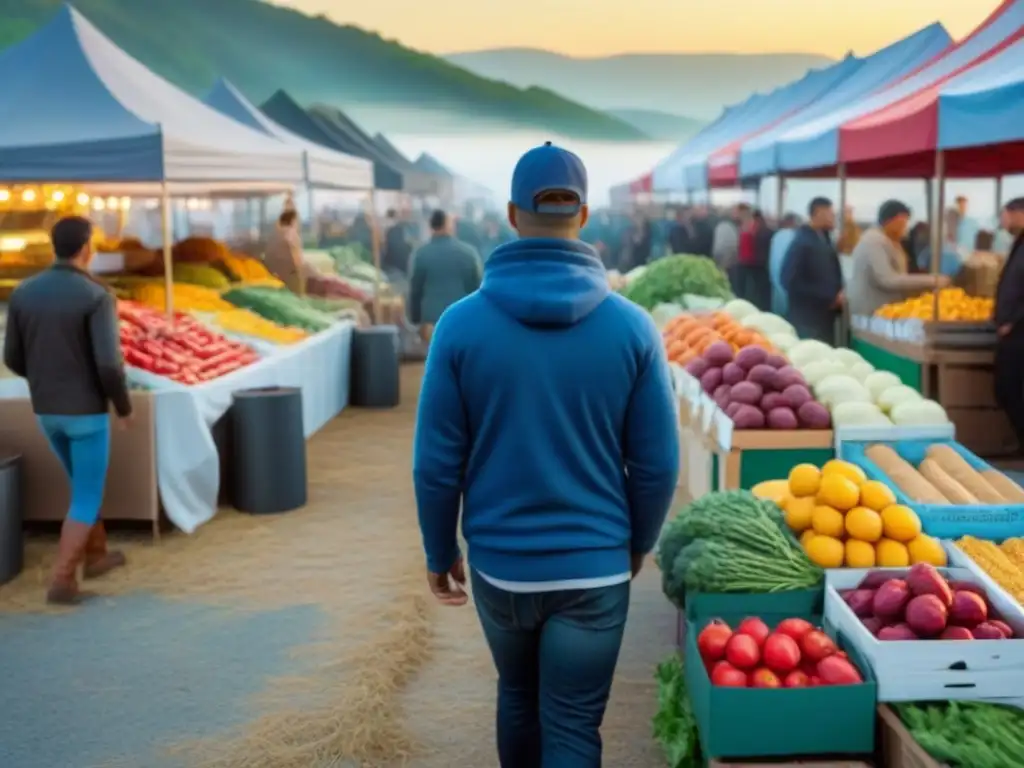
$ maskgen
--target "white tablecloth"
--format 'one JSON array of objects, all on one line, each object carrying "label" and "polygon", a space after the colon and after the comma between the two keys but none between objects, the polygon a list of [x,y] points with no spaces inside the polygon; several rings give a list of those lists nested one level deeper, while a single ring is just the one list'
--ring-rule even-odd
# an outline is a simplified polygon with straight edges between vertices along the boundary
[{"label": "white tablecloth", "polygon": [[[130,369],[130,378],[154,390],[156,406],[156,429],[158,482],[161,500],[168,519],[188,534],[212,518],[216,512],[220,483],[220,462],[210,429],[231,406],[233,392],[245,389],[268,387],[297,387],[302,388],[304,432],[308,438],[344,409],[348,402],[350,378],[350,354],[354,323],[340,323],[300,344],[278,349],[260,361],[217,380],[191,387],[177,384],[137,369]],[[22,379],[2,379],[0,383],[0,398],[28,397],[27,385]]]}]

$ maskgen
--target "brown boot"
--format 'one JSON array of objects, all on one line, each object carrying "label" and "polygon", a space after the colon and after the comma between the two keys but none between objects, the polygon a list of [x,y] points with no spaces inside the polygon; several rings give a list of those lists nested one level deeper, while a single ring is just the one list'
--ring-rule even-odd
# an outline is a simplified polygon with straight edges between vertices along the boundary
[{"label": "brown boot", "polygon": [[59,544],[57,559],[54,565],[51,584],[47,593],[47,603],[61,605],[73,605],[92,595],[79,591],[76,576],[77,567],[84,557],[87,540],[90,534],[91,526],[66,519],[63,524]]},{"label": "brown boot", "polygon": [[107,538],[103,522],[99,520],[91,529],[85,550],[85,561],[83,572],[83,579],[96,579],[119,567],[123,567],[126,563],[126,559],[123,553],[117,550],[107,551]]}]

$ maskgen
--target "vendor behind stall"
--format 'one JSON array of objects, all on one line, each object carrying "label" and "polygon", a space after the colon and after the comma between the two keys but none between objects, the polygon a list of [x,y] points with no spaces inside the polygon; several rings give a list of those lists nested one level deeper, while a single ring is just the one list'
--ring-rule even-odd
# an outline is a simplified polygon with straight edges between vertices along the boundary
[{"label": "vendor behind stall", "polygon": [[844,300],[842,267],[831,240],[831,232],[835,225],[835,213],[831,201],[823,196],[812,199],[808,209],[808,222],[797,230],[783,259],[781,270],[781,284],[787,295],[787,320],[793,325],[801,339],[814,339],[833,346],[836,340],[836,321],[841,316]]},{"label": "vendor behind stall", "polygon": [[290,290],[298,295],[305,295],[305,272],[301,236],[299,230],[297,213],[293,210],[285,210],[279,217],[277,228],[268,241],[265,253],[265,262],[268,269],[273,275],[283,281]]},{"label": "vendor behind stall", "polygon": [[1024,349],[1024,197],[1012,200],[1006,204],[1002,213],[1002,227],[1015,239],[998,282],[993,319],[996,326],[998,339],[994,363],[994,385],[996,401],[1006,413],[1018,438],[1019,448],[1024,449]]},{"label": "vendor behind stall", "polygon": [[855,316],[870,316],[886,304],[897,302],[931,289],[949,285],[951,279],[945,275],[913,274],[909,272],[908,259],[901,242],[906,233],[911,215],[910,208],[898,200],[888,200],[880,206],[877,226],[864,233],[853,252],[852,274],[847,288],[849,312]]}]

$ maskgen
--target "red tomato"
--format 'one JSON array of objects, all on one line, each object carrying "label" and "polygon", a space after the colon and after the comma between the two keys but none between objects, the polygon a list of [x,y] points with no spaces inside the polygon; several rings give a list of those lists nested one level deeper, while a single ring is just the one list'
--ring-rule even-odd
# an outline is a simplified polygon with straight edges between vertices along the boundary
[{"label": "red tomato", "polygon": [[698,634],[697,643],[701,657],[707,662],[713,662],[724,658],[726,646],[733,633],[731,629],[722,620],[714,619]]},{"label": "red tomato", "polygon": [[768,626],[760,619],[752,617],[748,617],[741,622],[737,629],[737,633],[747,635],[755,639],[758,646],[762,646],[770,633]]},{"label": "red tomato", "polygon": [[804,635],[800,644],[804,658],[817,662],[837,652],[837,646],[828,635],[819,630],[814,630]]},{"label": "red tomato", "polygon": [[808,680],[808,687],[817,687],[822,685],[821,679],[815,675],[811,675]]},{"label": "red tomato", "polygon": [[797,668],[801,660],[800,649],[796,640],[785,634],[774,633],[769,635],[763,644],[762,655],[765,666],[778,673],[784,674]]},{"label": "red tomato", "polygon": [[727,662],[723,661],[716,664],[711,676],[711,681],[713,685],[727,687],[747,687],[747,675]]},{"label": "red tomato", "polygon": [[798,670],[794,670],[785,676],[783,682],[783,686],[787,688],[806,687],[809,685],[809,676],[802,671]]},{"label": "red tomato", "polygon": [[736,633],[729,640],[726,647],[726,660],[735,667],[742,669],[753,669],[760,662],[760,649],[756,640],[749,635]]},{"label": "red tomato", "polygon": [[841,658],[837,655],[832,655],[821,660],[818,664],[818,675],[824,685],[850,685],[862,683],[863,679],[858,671],[847,659]]},{"label": "red tomato", "polygon": [[759,668],[750,674],[750,686],[754,688],[780,688],[782,684],[778,676],[770,670],[765,668]]},{"label": "red tomato", "polygon": [[776,628],[774,632],[790,636],[799,643],[803,636],[814,629],[813,625],[809,622],[803,619],[797,618],[784,619]]}]

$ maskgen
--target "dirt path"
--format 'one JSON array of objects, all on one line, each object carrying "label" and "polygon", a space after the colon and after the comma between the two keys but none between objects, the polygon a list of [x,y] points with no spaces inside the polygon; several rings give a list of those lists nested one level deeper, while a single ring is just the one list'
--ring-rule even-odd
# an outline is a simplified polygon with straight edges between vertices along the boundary
[{"label": "dirt path", "polygon": [[[74,634],[66,632],[69,620],[102,626],[117,638],[122,666],[149,664],[139,628],[145,623],[155,633],[179,637],[173,653],[197,679],[189,695],[192,718],[211,720],[208,711],[241,710],[241,723],[183,744],[181,733],[202,734],[204,729],[186,720],[168,726],[159,710],[148,720],[138,714],[159,690],[148,690],[144,680],[118,680],[124,692],[111,706],[110,719],[89,730],[90,747],[105,758],[84,760],[70,743],[68,765],[205,768],[301,768],[493,766],[494,672],[472,608],[442,610],[427,599],[410,474],[413,421],[421,368],[403,367],[403,406],[379,413],[349,409],[309,442],[310,499],[307,509],[271,519],[224,513],[192,537],[171,535],[158,548],[137,540],[124,542],[132,566],[98,586],[104,597],[70,617],[40,608],[40,600],[54,541],[30,541],[24,576],[0,589],[0,644],[18,632],[19,615],[42,611],[48,640],[41,663],[73,655]],[[653,768],[664,764],[649,738],[655,695],[651,674],[657,661],[669,652],[674,635],[673,614],[661,596],[653,564],[636,583],[628,632],[605,729],[606,764],[618,768]],[[233,672],[209,648],[240,640],[232,635],[186,638],[175,624],[178,615],[165,605],[216,606],[223,617],[299,610],[314,611],[320,620],[304,623],[270,619],[260,632],[280,635],[280,645],[293,648],[286,661],[258,669],[255,659]],[[229,675],[244,675],[260,691],[241,702],[225,698]],[[61,682],[40,676],[33,683],[43,713]],[[116,724],[127,718],[143,736],[120,742]],[[21,736],[14,754],[31,754],[34,736]],[[64,724],[40,722],[37,727],[45,735]],[[40,650],[26,647],[24,656],[36,659]],[[15,669],[20,662],[16,651],[7,661]],[[124,744],[142,742],[127,756]],[[25,730],[8,723],[15,737]]]}]

